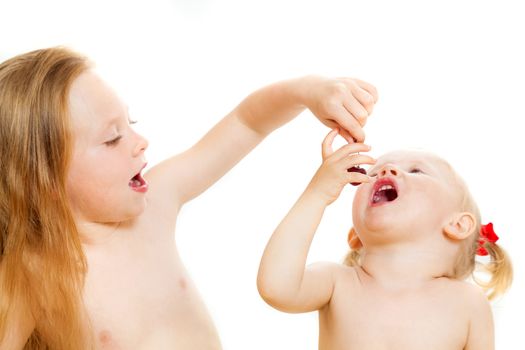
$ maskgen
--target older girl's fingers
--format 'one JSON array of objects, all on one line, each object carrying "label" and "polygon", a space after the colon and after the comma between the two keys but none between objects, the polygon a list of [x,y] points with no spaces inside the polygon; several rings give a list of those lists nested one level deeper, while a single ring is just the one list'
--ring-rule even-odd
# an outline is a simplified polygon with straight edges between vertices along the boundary
[{"label": "older girl's fingers", "polygon": [[367,91],[362,88],[358,87],[357,86],[353,92],[353,95],[355,99],[356,99],[361,106],[361,107],[365,109],[367,113],[367,117],[371,115],[372,114],[375,103],[374,97]]},{"label": "older girl's fingers", "polygon": [[322,143],[322,155],[323,161],[333,153],[332,145],[335,138],[338,134],[339,130],[336,128],[330,131],[325,138]]},{"label": "older girl's fingers", "polygon": [[361,127],[365,127],[364,126],[369,115],[368,111],[356,97],[351,96],[346,100],[344,101],[343,105],[348,112],[355,118]]},{"label": "older girl's fingers", "polygon": [[339,131],[339,135],[343,137],[349,144],[355,143],[356,142],[352,136],[351,136],[349,132],[344,129],[340,129]]},{"label": "older girl's fingers", "polygon": [[360,87],[369,93],[373,98],[373,102],[376,103],[378,100],[378,93],[376,88],[371,84],[364,81],[358,79],[354,79],[357,84]]},{"label": "older girl's fingers", "polygon": [[348,132],[351,136],[354,141],[359,142],[363,142],[365,138],[365,134],[360,124],[353,114],[350,113],[344,105],[339,105],[333,110],[332,120],[338,123],[340,127]]}]

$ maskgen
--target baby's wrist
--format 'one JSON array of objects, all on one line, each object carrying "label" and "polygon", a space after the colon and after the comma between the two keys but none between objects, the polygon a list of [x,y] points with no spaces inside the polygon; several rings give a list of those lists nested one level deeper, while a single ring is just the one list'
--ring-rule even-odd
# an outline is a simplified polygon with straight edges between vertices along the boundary
[{"label": "baby's wrist", "polygon": [[321,189],[314,187],[310,186],[305,189],[305,190],[302,195],[303,199],[306,201],[325,207],[329,205],[331,201],[328,195],[324,193]]}]

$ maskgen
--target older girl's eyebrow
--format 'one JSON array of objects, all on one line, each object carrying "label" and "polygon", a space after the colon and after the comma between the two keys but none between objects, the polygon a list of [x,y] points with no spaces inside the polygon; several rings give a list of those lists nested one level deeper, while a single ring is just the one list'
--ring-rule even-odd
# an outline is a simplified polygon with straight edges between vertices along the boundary
[{"label": "older girl's eyebrow", "polygon": [[117,124],[120,118],[121,117],[116,116],[114,117],[113,117],[104,123],[103,124],[101,127],[101,131],[104,131]]},{"label": "older girl's eyebrow", "polygon": [[[105,130],[110,127],[118,123],[122,116],[120,113],[115,113],[109,120],[105,122],[102,128],[102,130]],[[125,113],[124,113],[128,122],[131,122],[131,119],[129,115],[129,106],[126,105],[125,108]]]}]

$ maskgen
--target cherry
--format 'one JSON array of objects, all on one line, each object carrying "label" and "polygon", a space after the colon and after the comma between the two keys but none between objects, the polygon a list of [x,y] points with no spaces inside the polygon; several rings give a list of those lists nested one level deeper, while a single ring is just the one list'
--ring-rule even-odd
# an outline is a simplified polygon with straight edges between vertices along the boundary
[{"label": "cherry", "polygon": [[[349,172],[356,172],[367,175],[366,174],[366,170],[358,166],[353,166],[350,168],[346,170]],[[351,182],[351,185],[356,186],[361,184],[358,182]]]}]

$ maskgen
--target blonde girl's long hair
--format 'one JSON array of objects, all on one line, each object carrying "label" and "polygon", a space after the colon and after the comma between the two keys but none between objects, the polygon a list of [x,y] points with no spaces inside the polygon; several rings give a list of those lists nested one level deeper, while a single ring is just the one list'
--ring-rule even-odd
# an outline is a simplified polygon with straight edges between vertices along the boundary
[{"label": "blonde girl's long hair", "polygon": [[13,330],[16,325],[9,326],[8,322],[20,318],[21,310],[27,310],[35,326],[24,349],[90,349],[88,322],[82,300],[82,291],[87,265],[66,193],[66,176],[73,146],[68,108],[69,88],[74,79],[89,68],[88,61],[84,57],[64,48],[51,48],[31,52],[12,58],[0,64],[0,283],[0,343],[9,336],[7,329]]},{"label": "blonde girl's long hair", "polygon": [[[448,277],[459,279],[464,279],[471,276],[474,282],[483,288],[490,301],[505,293],[512,284],[513,276],[513,270],[511,261],[509,256],[503,248],[498,244],[486,241],[483,246],[488,253],[488,261],[485,262],[476,260],[476,253],[479,247],[478,242],[480,238],[481,228],[481,215],[478,207],[466,184],[460,176],[450,167],[461,190],[463,195],[461,201],[460,210],[472,213],[476,219],[475,233],[460,243],[460,248],[455,261],[453,274]],[[354,228],[349,231],[348,240],[351,249],[347,254],[343,263],[348,266],[360,266],[362,245]],[[484,277],[476,274],[476,272],[485,273]]]}]

